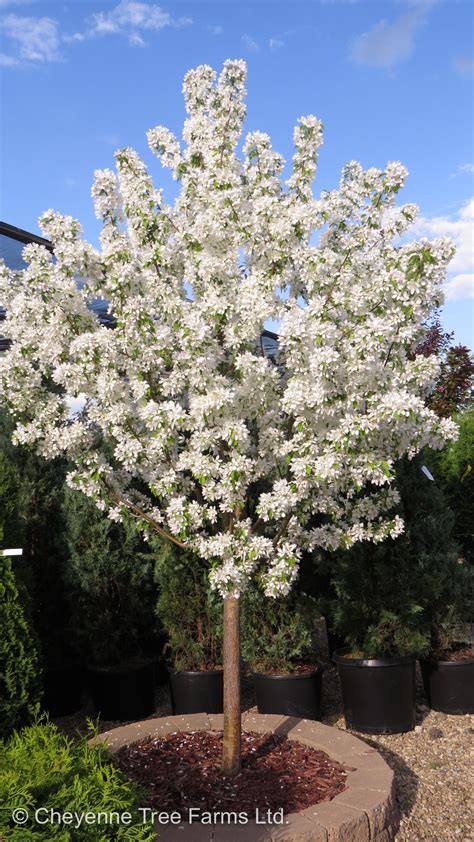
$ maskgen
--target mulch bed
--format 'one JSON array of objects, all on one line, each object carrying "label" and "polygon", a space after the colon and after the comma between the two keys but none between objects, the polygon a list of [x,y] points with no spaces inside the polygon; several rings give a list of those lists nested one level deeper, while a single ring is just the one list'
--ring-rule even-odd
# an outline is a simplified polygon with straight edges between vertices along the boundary
[{"label": "mulch bed", "polygon": [[254,672],[267,676],[290,677],[293,675],[308,675],[321,670],[321,664],[298,664],[296,665],[292,665],[291,670],[286,671],[277,669],[271,670],[261,670],[259,669]]},{"label": "mulch bed", "polygon": [[470,660],[474,659],[474,652],[471,647],[466,645],[458,648],[444,651],[440,653],[438,660],[443,661],[457,661]]},{"label": "mulch bed", "polygon": [[242,772],[233,779],[223,778],[220,768],[223,734],[201,731],[191,733],[177,732],[161,738],[148,738],[121,749],[115,756],[115,762],[129,778],[145,787],[149,794],[149,806],[160,811],[179,811],[197,807],[204,811],[236,810],[248,812],[283,809],[284,813],[298,812],[314,804],[330,800],[346,788],[347,769],[331,760],[327,754],[281,736],[248,732],[242,733]]}]

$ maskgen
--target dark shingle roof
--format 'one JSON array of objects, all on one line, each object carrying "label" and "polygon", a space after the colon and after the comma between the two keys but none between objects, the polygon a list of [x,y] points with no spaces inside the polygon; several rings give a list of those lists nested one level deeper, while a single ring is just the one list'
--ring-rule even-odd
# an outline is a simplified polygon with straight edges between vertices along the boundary
[{"label": "dark shingle roof", "polygon": [[[34,243],[45,246],[49,251],[53,252],[53,245],[49,240],[4,222],[0,222],[0,257],[4,259],[6,265],[13,270],[22,270],[26,265],[22,259],[21,253],[25,244]],[[101,324],[109,328],[115,328],[115,317],[108,311],[108,303],[103,299],[96,299],[91,303],[90,308],[97,316]],[[278,351],[278,336],[274,332],[263,330],[260,341],[262,354],[274,360]],[[9,341],[0,337],[0,352],[6,349],[9,345]],[[0,306],[0,320],[5,319],[5,309]]]}]

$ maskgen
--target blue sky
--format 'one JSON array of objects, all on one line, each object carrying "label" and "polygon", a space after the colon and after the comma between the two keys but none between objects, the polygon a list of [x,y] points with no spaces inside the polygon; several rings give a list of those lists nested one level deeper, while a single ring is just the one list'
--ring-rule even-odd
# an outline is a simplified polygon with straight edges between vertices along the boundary
[{"label": "blue sky", "polygon": [[366,166],[384,166],[388,160],[401,160],[411,173],[400,201],[415,202],[422,212],[415,234],[425,236],[452,235],[458,250],[449,275],[443,323],[460,341],[473,347],[473,231],[474,215],[473,88],[474,64],[472,46],[474,3],[470,0],[235,0],[172,0],[164,3],[105,0],[0,0],[0,66],[2,81],[1,219],[35,232],[39,214],[50,207],[81,219],[86,237],[96,244],[99,229],[89,192],[95,167],[113,166],[113,150],[124,145],[134,146],[149,165],[157,186],[165,186],[169,199],[176,188],[147,149],[145,130],[162,123],[179,134],[185,114],[180,87],[186,70],[204,62],[219,70],[225,58],[244,58],[248,64],[248,107],[246,130],[258,129],[270,133],[275,147],[289,160],[292,153],[292,129],[299,115],[313,113],[324,121],[325,133],[315,190],[336,188],[343,163],[354,158]]}]

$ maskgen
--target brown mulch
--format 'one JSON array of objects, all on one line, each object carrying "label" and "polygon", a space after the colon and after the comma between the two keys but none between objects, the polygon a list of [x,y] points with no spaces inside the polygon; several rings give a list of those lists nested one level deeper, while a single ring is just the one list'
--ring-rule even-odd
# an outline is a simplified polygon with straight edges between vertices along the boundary
[{"label": "brown mulch", "polygon": [[470,646],[466,645],[466,646],[455,649],[448,650],[441,652],[437,660],[444,661],[453,661],[474,660],[474,654],[473,650]]},{"label": "brown mulch", "polygon": [[346,789],[347,770],[324,753],[278,735],[247,732],[242,733],[242,772],[233,779],[225,779],[220,771],[223,733],[197,732],[189,733],[177,732],[161,738],[148,738],[120,750],[115,757],[115,761],[127,776],[147,789],[151,808],[167,811],[178,811],[198,806],[205,811],[234,810],[237,803],[240,811],[251,812],[257,810],[281,810],[285,813],[297,812],[317,803],[330,800]]},{"label": "brown mulch", "polygon": [[[471,744],[474,731],[474,715],[450,715],[428,709],[420,673],[417,667],[417,724],[414,731],[401,734],[371,737],[361,734],[363,740],[378,750],[395,773],[397,802],[401,813],[401,826],[395,838],[399,842],[474,842],[472,830],[474,819],[472,803],[472,761],[465,747]],[[328,661],[323,684],[322,720],[324,724],[346,731],[337,670],[330,662],[327,654]],[[91,704],[72,715],[55,720],[62,733],[75,740],[79,734],[88,735],[87,717],[95,718]],[[256,712],[254,690],[252,677],[244,671],[242,678],[242,709]],[[156,709],[149,718],[171,716],[168,685],[157,687]],[[326,633],[323,621],[316,628],[316,650],[322,659],[326,651]],[[124,725],[123,722],[101,720],[99,724],[99,733]]]},{"label": "brown mulch", "polygon": [[321,671],[321,664],[295,664],[297,665],[292,665],[291,670],[283,670],[275,669],[271,670],[265,669],[259,670],[261,669],[255,670],[256,673],[260,673],[266,676],[283,677],[288,677],[294,675],[302,675],[311,674],[318,671]]}]

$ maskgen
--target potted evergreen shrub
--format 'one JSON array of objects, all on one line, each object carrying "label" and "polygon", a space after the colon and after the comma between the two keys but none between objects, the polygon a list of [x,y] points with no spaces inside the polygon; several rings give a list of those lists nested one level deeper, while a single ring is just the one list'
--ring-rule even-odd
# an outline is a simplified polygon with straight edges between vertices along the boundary
[{"label": "potted evergreen shrub", "polygon": [[223,627],[222,603],[210,587],[207,566],[197,557],[192,565],[184,553],[162,541],[156,544],[156,559],[155,576],[161,587],[156,609],[159,621],[168,638],[164,648],[169,664],[169,677],[172,707],[174,715],[200,712],[221,713],[223,709],[222,641]]},{"label": "potted evergreen shrub", "polygon": [[[419,659],[424,687],[428,703],[433,709],[451,714],[474,714],[474,651],[472,629],[470,634],[468,624],[463,623],[453,617],[451,622],[445,614],[445,621],[436,626],[436,643],[432,643],[428,657]],[[472,589],[469,595],[472,601]]]},{"label": "potted evergreen shrub", "polygon": [[87,666],[87,684],[96,711],[103,719],[118,720],[132,720],[148,716],[155,708],[155,684],[157,629],[154,614],[155,589],[153,579],[153,561],[151,552],[130,522],[116,523],[103,516],[85,496],[68,490],[65,494],[65,509],[69,557],[66,580],[69,587],[71,618],[70,632],[73,643]]},{"label": "potted evergreen shrub", "polygon": [[295,593],[286,598],[269,601],[257,587],[252,587],[244,594],[242,608],[242,657],[253,673],[258,713],[273,713],[312,719],[320,719],[322,666],[315,661],[312,634],[318,614],[316,600],[303,593]]},{"label": "potted evergreen shrub", "polygon": [[334,653],[341,680],[347,721],[355,729],[371,733],[408,730],[414,726],[414,695],[415,658],[420,657],[428,697],[433,702],[433,682],[454,700],[455,693],[448,690],[447,678],[433,662],[448,655],[451,663],[460,665],[449,673],[455,683],[457,674],[464,688],[463,676],[470,671],[470,659],[459,630],[459,621],[472,605],[472,573],[467,563],[459,559],[459,550],[452,537],[454,516],[436,482],[427,479],[421,471],[427,453],[411,461],[405,460],[398,464],[397,483],[401,498],[401,510],[405,523],[405,534],[394,543],[381,545],[368,553],[363,545],[341,556],[333,579],[339,601],[333,603],[333,616],[337,627],[345,636],[350,648]]},{"label": "potted evergreen shrub", "polygon": [[430,631],[426,623],[427,581],[435,558],[444,566],[453,546],[448,523],[452,515],[435,486],[422,472],[423,458],[418,457],[410,461],[406,459],[397,465],[397,486],[401,497],[400,510],[405,522],[405,533],[395,541],[370,548],[360,544],[340,555],[334,570],[333,582],[337,597],[332,603],[332,618],[336,628],[346,639],[348,647],[336,651],[334,657],[340,676],[346,720],[349,727],[368,733],[395,733],[411,730],[415,723],[415,672],[416,658],[427,654],[430,647]]},{"label": "potted evergreen shrub", "polygon": [[[472,610],[474,602],[474,569],[469,559],[469,543],[454,543],[451,537],[452,533],[459,537],[460,513],[446,508],[443,497],[444,487],[432,489],[433,505],[432,528],[437,536],[438,552],[433,552],[425,559],[421,572],[421,588],[424,600],[423,618],[429,635],[429,651],[426,657],[419,659],[427,701],[433,709],[452,714],[463,714],[474,713],[474,657],[472,631]],[[455,507],[458,499],[463,510],[465,505],[461,494],[455,494],[454,480],[451,480],[452,495],[448,498],[451,507]],[[440,462],[454,463],[456,457],[442,454]],[[437,466],[435,461],[432,471],[436,474]],[[465,429],[461,424],[461,440]],[[460,464],[464,474],[467,466]],[[439,503],[434,505],[435,498]]]},{"label": "potted evergreen shrub", "polygon": [[[417,623],[416,616],[411,613],[409,605],[401,607],[395,595],[396,606],[385,610],[381,605],[384,597],[389,597],[388,589],[383,593],[379,588],[384,578],[390,575],[390,563],[379,565],[385,567],[384,575],[373,569],[378,566],[376,558],[368,566],[360,565],[360,590],[356,587],[357,595],[346,604],[341,596],[341,605],[336,611],[336,626],[345,630],[345,637],[350,645],[334,652],[333,659],[337,664],[341,685],[346,723],[349,728],[366,733],[397,733],[412,730],[415,724],[415,674],[416,656],[427,650],[427,641],[421,630],[416,628]],[[350,579],[348,568],[356,561],[352,558],[339,560],[345,576]],[[399,586],[399,578],[396,574],[391,581],[394,590]],[[359,607],[354,604],[359,596],[360,602]],[[380,552],[376,550],[374,555],[379,556]],[[363,582],[367,585],[366,591]]]}]

